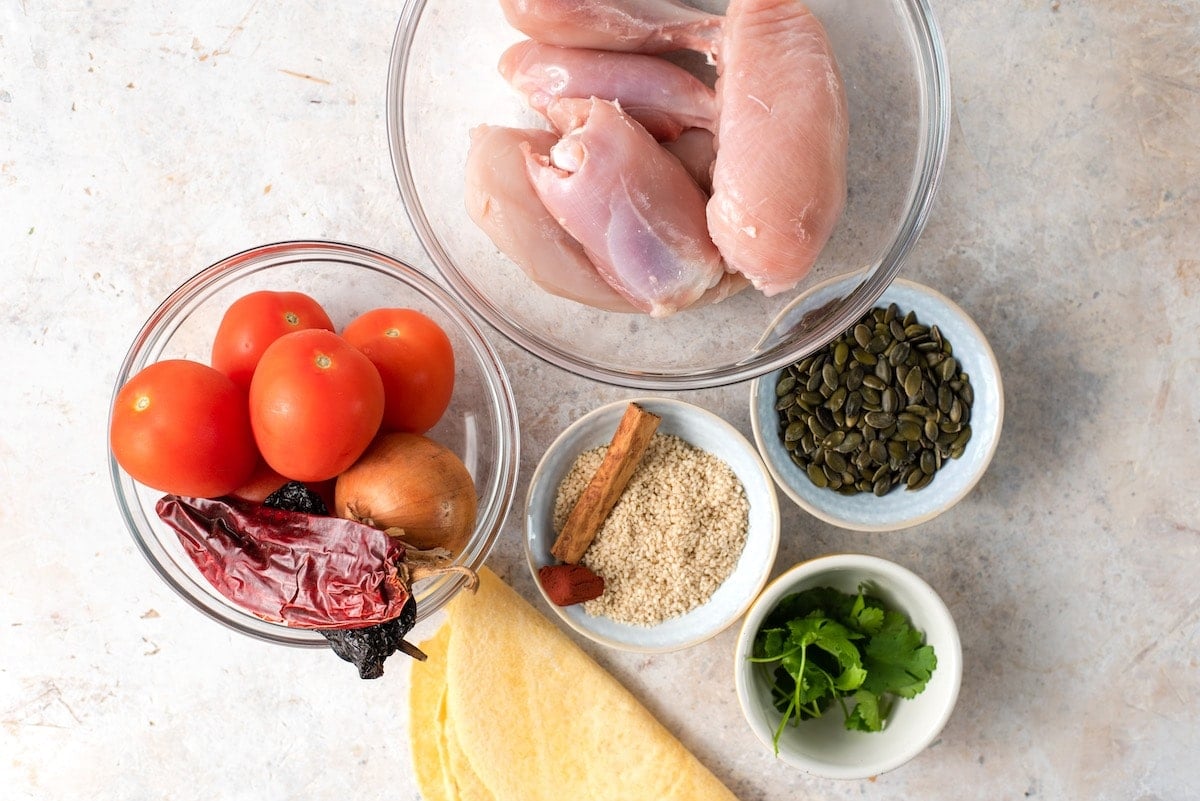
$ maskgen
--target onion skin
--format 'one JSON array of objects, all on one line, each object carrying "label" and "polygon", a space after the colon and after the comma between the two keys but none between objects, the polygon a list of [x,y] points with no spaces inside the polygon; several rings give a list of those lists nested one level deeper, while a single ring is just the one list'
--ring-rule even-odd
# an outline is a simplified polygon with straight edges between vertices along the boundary
[{"label": "onion skin", "polygon": [[445,548],[455,557],[462,553],[473,531],[478,507],[473,479],[458,455],[428,437],[404,432],[382,433],[355,463],[338,477],[334,490],[334,507],[336,515],[383,529],[403,529],[392,533],[416,549]]}]

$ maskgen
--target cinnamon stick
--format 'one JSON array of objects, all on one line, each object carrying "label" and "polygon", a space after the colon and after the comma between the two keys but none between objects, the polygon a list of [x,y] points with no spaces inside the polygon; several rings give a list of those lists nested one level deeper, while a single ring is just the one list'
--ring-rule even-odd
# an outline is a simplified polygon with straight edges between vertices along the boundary
[{"label": "cinnamon stick", "polygon": [[636,403],[629,403],[607,449],[604,459],[573,509],[551,549],[551,553],[563,563],[577,564],[623,492],[650,442],[661,420],[660,416],[646,411]]}]

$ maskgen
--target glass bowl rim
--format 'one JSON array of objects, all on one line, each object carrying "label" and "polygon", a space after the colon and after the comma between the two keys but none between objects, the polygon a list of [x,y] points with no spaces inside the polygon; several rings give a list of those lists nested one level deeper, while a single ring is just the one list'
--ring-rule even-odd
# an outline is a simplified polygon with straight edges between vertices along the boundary
[{"label": "glass bowl rim", "polygon": [[[169,324],[197,298],[201,301],[243,275],[243,270],[255,267],[262,269],[308,260],[345,263],[368,268],[405,284],[436,306],[462,329],[478,362],[498,423],[495,480],[491,489],[492,502],[481,506],[472,543],[460,562],[478,570],[494,547],[515,501],[520,462],[520,441],[517,408],[512,386],[496,348],[485,333],[476,313],[425,273],[393,257],[364,246],[331,240],[308,239],[280,241],[246,248],[193,273],[160,302],[134,337],[115,376],[109,407],[109,421],[120,387],[139,369],[145,366],[156,345],[175,331]],[[121,517],[135,544],[157,575],[191,606],[213,620],[243,634],[271,643],[304,647],[327,647],[327,641],[317,633],[264,621],[215,596],[192,577],[179,573],[163,544],[143,530],[151,525],[145,511],[134,499],[135,481],[119,467],[110,449],[107,454],[110,481]],[[439,610],[466,582],[464,576],[454,576],[441,580],[425,599],[420,619]]]},{"label": "glass bowl rim", "polygon": [[918,57],[918,68],[924,80],[919,95],[920,119],[924,124],[918,134],[918,157],[914,166],[908,206],[893,241],[877,263],[868,267],[870,275],[847,296],[842,318],[827,316],[809,329],[808,342],[784,348],[776,346],[729,365],[686,371],[622,370],[594,364],[553,344],[494,309],[489,301],[459,272],[430,221],[417,194],[405,143],[403,87],[407,79],[408,59],[419,22],[429,0],[406,1],[398,20],[389,61],[385,119],[393,172],[406,214],[434,267],[456,294],[500,333],[528,353],[552,365],[585,378],[625,388],[667,391],[711,388],[748,381],[801,359],[840,333],[844,319],[856,319],[868,310],[899,272],[928,222],[948,149],[951,113],[950,76],[946,49],[937,19],[928,0],[895,0],[910,20],[909,39]]}]

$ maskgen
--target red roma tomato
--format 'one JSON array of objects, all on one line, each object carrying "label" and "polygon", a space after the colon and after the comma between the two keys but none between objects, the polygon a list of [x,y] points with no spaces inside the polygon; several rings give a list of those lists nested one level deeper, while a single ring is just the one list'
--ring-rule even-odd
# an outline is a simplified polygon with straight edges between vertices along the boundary
[{"label": "red roma tomato", "polygon": [[383,416],[384,388],[378,372],[368,358],[335,333],[316,328],[283,335],[264,351],[250,385],[249,406],[251,426],[261,454],[272,469],[291,479],[304,482],[317,482],[332,478],[350,466],[361,454],[378,431]]},{"label": "red roma tomato", "polygon": [[365,313],[347,325],[342,334],[347,341],[366,355],[377,368],[383,380],[386,398],[383,427],[390,430],[421,434],[433,427],[448,407],[454,387],[455,371],[454,354],[450,339],[438,324],[423,313],[410,309],[376,309]]},{"label": "red roma tomato", "polygon": [[211,363],[214,368],[227,375],[244,388],[248,388],[255,368],[262,354],[268,346],[282,335],[300,330],[315,329],[334,330],[334,325],[325,310],[311,297],[299,292],[257,291],[241,297],[226,310],[214,338]]},{"label": "red roma tomato", "polygon": [[166,360],[152,364],[135,375],[119,390],[113,405],[109,434],[111,450],[119,465],[137,481],[152,488],[176,495],[215,498],[235,491],[249,479],[259,459],[251,431],[245,392],[229,378],[207,365],[185,360]]}]

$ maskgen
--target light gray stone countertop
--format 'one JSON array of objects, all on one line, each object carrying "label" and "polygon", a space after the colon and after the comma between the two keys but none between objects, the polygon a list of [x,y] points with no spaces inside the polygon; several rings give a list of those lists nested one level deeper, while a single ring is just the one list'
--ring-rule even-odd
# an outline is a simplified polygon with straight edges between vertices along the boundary
[{"label": "light gray stone countertop", "polygon": [[[754,741],[738,710],[730,672],[736,628],[686,651],[647,657],[588,648],[744,800],[841,798],[1179,800],[1200,794],[1200,141],[1200,5],[1187,0],[965,2],[938,0],[954,85],[953,128],[943,182],[930,222],[903,273],[956,299],[987,333],[1004,372],[1007,410],[1003,439],[985,479],[956,508],[929,523],[890,534],[853,534],[819,523],[784,502],[784,541],[774,573],[805,558],[842,549],[875,553],[915,569],[943,595],[962,631],[966,673],[956,711],[937,742],[907,766],[865,782],[814,780],[777,762]],[[7,348],[0,406],[0,796],[6,799],[417,799],[407,743],[407,667],[366,683],[322,652],[274,647],[229,631],[201,616],[155,577],[121,525],[106,472],[106,419],[114,375],[134,333],[161,299],[193,272],[247,246],[284,239],[325,238],[366,244],[431,271],[396,191],[385,136],[383,91],[399,2],[321,3],[8,2],[0,8],[0,322]],[[542,451],[565,425],[601,403],[633,395],[551,368],[496,338],[515,387],[523,430],[519,498]],[[539,604],[521,554],[519,504],[488,564]],[[747,386],[686,393],[749,434]]]}]

